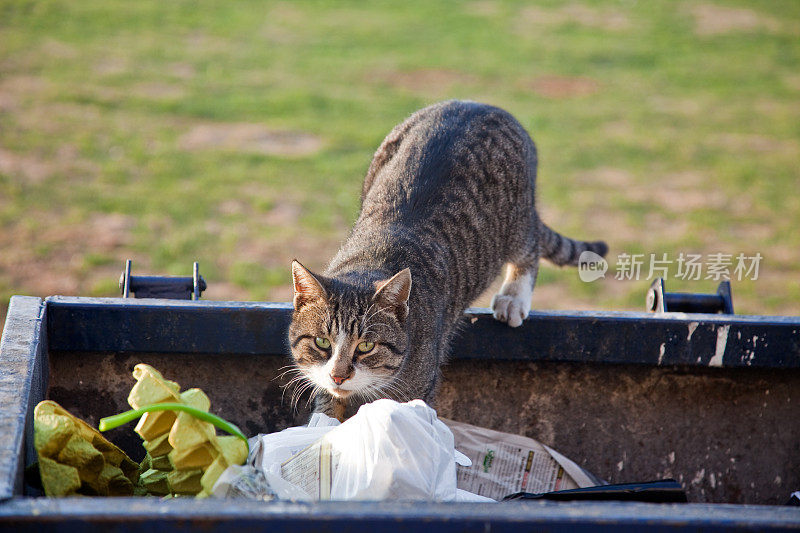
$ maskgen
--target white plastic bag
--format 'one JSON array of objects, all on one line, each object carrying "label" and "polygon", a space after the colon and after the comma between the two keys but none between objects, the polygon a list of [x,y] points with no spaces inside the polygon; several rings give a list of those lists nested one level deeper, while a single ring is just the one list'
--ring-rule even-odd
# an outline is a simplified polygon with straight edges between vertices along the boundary
[{"label": "white plastic bag", "polygon": [[437,417],[435,411],[420,400],[402,404],[389,400],[379,400],[362,407],[355,416],[330,432],[324,438],[338,454],[338,465],[332,476],[331,499],[373,500],[378,499],[402,499],[448,501],[454,499],[456,494],[456,478],[453,434]]},{"label": "white plastic bag", "polygon": [[[452,431],[436,417],[435,411],[420,400],[402,404],[388,399],[383,399],[362,406],[356,415],[340,425],[335,420],[320,414],[314,415],[308,427],[294,428],[252,439],[249,463],[266,473],[279,475],[314,499],[353,500],[392,500],[468,501],[472,495],[457,493],[455,463],[469,465],[469,460],[454,449]],[[277,487],[273,487],[280,498],[292,498]]]},{"label": "white plastic bag", "polygon": [[322,413],[314,413],[307,426],[292,427],[279,432],[267,434],[261,434],[248,440],[250,451],[247,463],[264,472],[280,476],[282,464],[318,440],[341,422]]}]

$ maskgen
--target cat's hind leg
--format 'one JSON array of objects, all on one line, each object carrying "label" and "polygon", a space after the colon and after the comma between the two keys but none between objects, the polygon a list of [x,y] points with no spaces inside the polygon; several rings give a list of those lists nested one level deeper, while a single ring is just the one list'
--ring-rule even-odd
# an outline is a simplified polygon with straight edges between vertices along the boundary
[{"label": "cat's hind leg", "polygon": [[504,281],[499,291],[493,298],[491,304],[494,318],[507,324],[512,327],[520,326],[531,310],[531,298],[538,271],[539,254],[537,249],[535,253],[530,254],[521,260],[507,263]]}]

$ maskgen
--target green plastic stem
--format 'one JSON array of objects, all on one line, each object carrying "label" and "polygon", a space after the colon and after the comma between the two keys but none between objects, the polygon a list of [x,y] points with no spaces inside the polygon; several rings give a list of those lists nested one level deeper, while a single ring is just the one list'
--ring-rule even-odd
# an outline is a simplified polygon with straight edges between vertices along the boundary
[{"label": "green plastic stem", "polygon": [[131,410],[115,415],[100,419],[98,427],[100,431],[105,431],[110,430],[130,422],[149,412],[162,411],[168,410],[185,412],[203,421],[207,422],[224,431],[241,439],[248,445],[247,438],[237,426],[213,414],[209,413],[188,405],[176,403],[157,403],[139,409]]}]

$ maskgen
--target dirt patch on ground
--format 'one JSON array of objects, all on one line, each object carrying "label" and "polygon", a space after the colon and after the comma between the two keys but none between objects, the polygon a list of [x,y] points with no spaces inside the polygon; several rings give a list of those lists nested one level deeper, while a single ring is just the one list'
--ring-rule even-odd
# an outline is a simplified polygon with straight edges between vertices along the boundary
[{"label": "dirt patch on ground", "polygon": [[[617,247],[632,244],[647,246],[670,240],[675,240],[686,237],[691,228],[684,214],[699,209],[730,207],[728,197],[721,194],[716,196],[707,194],[706,176],[693,172],[679,173],[655,177],[646,183],[642,182],[627,170],[610,167],[602,167],[577,175],[575,179],[576,189],[571,198],[574,210],[581,213],[590,213],[591,238],[602,238],[615,243]],[[630,216],[628,210],[615,207],[626,203],[655,207],[635,218]]]},{"label": "dirt patch on ground", "polygon": [[[134,218],[125,215],[96,213],[87,220],[79,223],[73,221],[67,222],[64,215],[53,212],[28,213],[30,218],[40,223],[36,226],[19,224],[6,228],[0,236],[0,269],[3,273],[3,281],[16,291],[39,296],[58,294],[87,294],[98,276],[106,276],[105,267],[89,267],[83,263],[88,250],[95,255],[103,254],[112,257],[131,243],[131,232],[135,224]],[[113,265],[114,273],[121,268],[117,265]]]},{"label": "dirt patch on ground", "polygon": [[307,28],[306,19],[307,15],[303,10],[288,2],[278,2],[271,6],[266,16],[264,25],[260,33],[270,42],[280,45],[301,45],[309,35],[305,30]]},{"label": "dirt patch on ground", "polygon": [[800,91],[800,74],[790,74],[783,77],[785,85],[789,88],[795,91]]},{"label": "dirt patch on ground", "polygon": [[185,97],[186,93],[185,89],[179,85],[161,82],[145,82],[134,85],[132,89],[133,94],[149,99],[164,100],[176,100]]},{"label": "dirt patch on ground", "polygon": [[63,59],[74,59],[79,57],[79,51],[75,46],[52,38],[49,38],[40,44],[40,49],[43,55],[47,57]]},{"label": "dirt patch on ground", "polygon": [[781,30],[781,23],[776,19],[745,8],[735,8],[710,4],[694,4],[687,8],[689,12],[693,16],[695,24],[695,33],[704,36],[743,32],[765,31],[775,32]]},{"label": "dirt patch on ground", "polygon": [[[250,301],[251,299],[249,291],[230,282],[215,280],[212,281],[208,280],[208,285],[207,290],[202,293],[202,299],[209,300],[236,301]],[[287,300],[276,300],[279,301],[289,301]]]},{"label": "dirt patch on ground", "polygon": [[[708,194],[708,178],[700,172],[682,172],[659,176],[647,183],[640,182],[629,172],[623,169],[603,167],[578,175],[576,183],[592,186],[585,191],[577,191],[575,196],[576,200],[592,205],[602,196],[608,199],[608,205],[613,205],[612,198],[621,196],[630,202],[653,205],[675,214],[683,214],[702,209],[719,209],[724,207],[731,208],[731,200],[721,192],[717,194]],[[595,190],[600,185],[601,191]]]},{"label": "dirt patch on ground", "polygon": [[601,167],[576,175],[576,182],[579,184],[620,188],[627,188],[635,185],[638,182],[631,172],[624,169],[609,167]]},{"label": "dirt patch on ground", "polygon": [[324,144],[323,140],[317,136],[305,132],[278,130],[269,128],[261,124],[247,123],[217,123],[196,125],[179,139],[179,146],[186,150],[224,150],[259,153],[278,156],[301,157],[315,154],[323,148]]},{"label": "dirt patch on ground", "polygon": [[464,6],[464,12],[473,15],[480,17],[493,17],[501,13],[500,4],[494,0],[478,0],[475,2],[470,2]]},{"label": "dirt patch on ground", "polygon": [[729,150],[738,152],[742,151],[766,153],[774,152],[792,155],[800,152],[800,146],[797,141],[777,139],[773,137],[755,134],[744,134],[724,133],[713,136],[709,140],[710,144],[724,148]]},{"label": "dirt patch on ground", "polygon": [[468,3],[465,7],[465,12],[472,15],[488,17],[497,15],[500,11],[498,3],[496,1],[488,0],[479,0]]},{"label": "dirt patch on ground", "polygon": [[196,74],[196,69],[192,64],[183,62],[178,62],[170,65],[167,70],[171,75],[175,77],[180,79],[187,80],[194,78]]},{"label": "dirt patch on ground", "polygon": [[49,163],[33,157],[25,156],[0,148],[0,174],[3,174],[15,177],[23,182],[35,184],[43,183],[54,171],[54,166]]},{"label": "dirt patch on ground", "polygon": [[115,249],[128,246],[131,242],[131,233],[135,226],[135,219],[130,216],[117,213],[96,213],[91,218],[88,225],[92,241],[95,247],[103,251],[111,251]]},{"label": "dirt patch on ground", "polygon": [[129,61],[126,59],[114,56],[108,56],[93,64],[92,69],[95,74],[102,76],[116,76],[125,73],[130,70]]},{"label": "dirt patch on ground", "polygon": [[577,77],[549,75],[547,76],[541,76],[528,83],[528,86],[537,94],[546,98],[556,99],[580,97],[591,95],[597,92],[599,88],[599,83],[595,80],[585,77]]},{"label": "dirt patch on ground", "polygon": [[703,103],[697,100],[686,98],[669,98],[657,95],[648,98],[648,104],[655,110],[665,113],[673,114],[690,117],[696,116],[705,110]]},{"label": "dirt patch on ground", "polygon": [[642,184],[631,184],[620,189],[625,198],[632,202],[655,205],[669,212],[682,215],[696,210],[709,209],[719,209],[730,206],[729,197],[721,191],[716,194],[708,194],[708,178],[700,172],[687,171],[659,176],[653,179],[652,183]]},{"label": "dirt patch on ground", "polygon": [[39,185],[54,176],[72,173],[91,173],[94,169],[90,163],[79,157],[78,151],[73,145],[65,144],[60,146],[51,154],[37,154],[31,155],[18,153],[0,148],[0,173],[9,176],[12,180],[31,185]]},{"label": "dirt patch on ground", "polygon": [[297,224],[300,218],[302,211],[299,205],[289,202],[283,202],[276,205],[260,217],[260,221],[267,225],[292,227]]},{"label": "dirt patch on ground", "polygon": [[288,198],[283,198],[268,209],[258,209],[250,202],[241,198],[232,198],[220,202],[216,207],[216,211],[223,216],[229,216],[246,215],[250,224],[262,228],[266,226],[273,226],[291,228],[299,222],[302,210],[299,202]]},{"label": "dirt patch on ground", "polygon": [[671,186],[665,186],[661,183],[655,190],[642,188],[625,191],[625,196],[631,201],[643,203],[652,203],[673,213],[684,214],[703,209],[722,209],[728,205],[727,195],[721,194],[710,194],[705,190]]},{"label": "dirt patch on ground", "polygon": [[440,94],[448,92],[454,87],[460,85],[469,85],[475,83],[476,77],[460,71],[445,69],[432,69],[420,69],[409,71],[397,71],[373,73],[370,78],[387,84],[391,86],[415,92]]},{"label": "dirt patch on ground", "polygon": [[555,9],[547,9],[531,6],[525,7],[521,10],[517,19],[518,30],[523,32],[530,31],[529,25],[553,25],[576,24],[592,28],[610,31],[621,31],[629,29],[632,25],[630,19],[626,13],[613,9],[592,7],[581,4],[571,4]]},{"label": "dirt patch on ground", "polygon": [[0,110],[13,111],[18,109],[22,100],[29,98],[42,92],[48,88],[47,82],[41,78],[27,75],[18,75],[20,76],[0,77]]},{"label": "dirt patch on ground", "polygon": [[614,120],[603,125],[603,132],[606,137],[617,139],[629,139],[635,135],[635,130],[632,124],[625,120]]}]

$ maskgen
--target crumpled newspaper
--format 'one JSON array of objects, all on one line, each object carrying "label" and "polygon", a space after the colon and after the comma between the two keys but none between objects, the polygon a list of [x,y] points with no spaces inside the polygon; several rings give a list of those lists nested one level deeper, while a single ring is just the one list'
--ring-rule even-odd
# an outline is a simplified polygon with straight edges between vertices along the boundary
[{"label": "crumpled newspaper", "polygon": [[249,465],[232,465],[224,471],[217,481],[213,489],[213,496],[220,498],[245,499],[253,500],[270,501],[276,499],[277,495],[263,472]]}]

